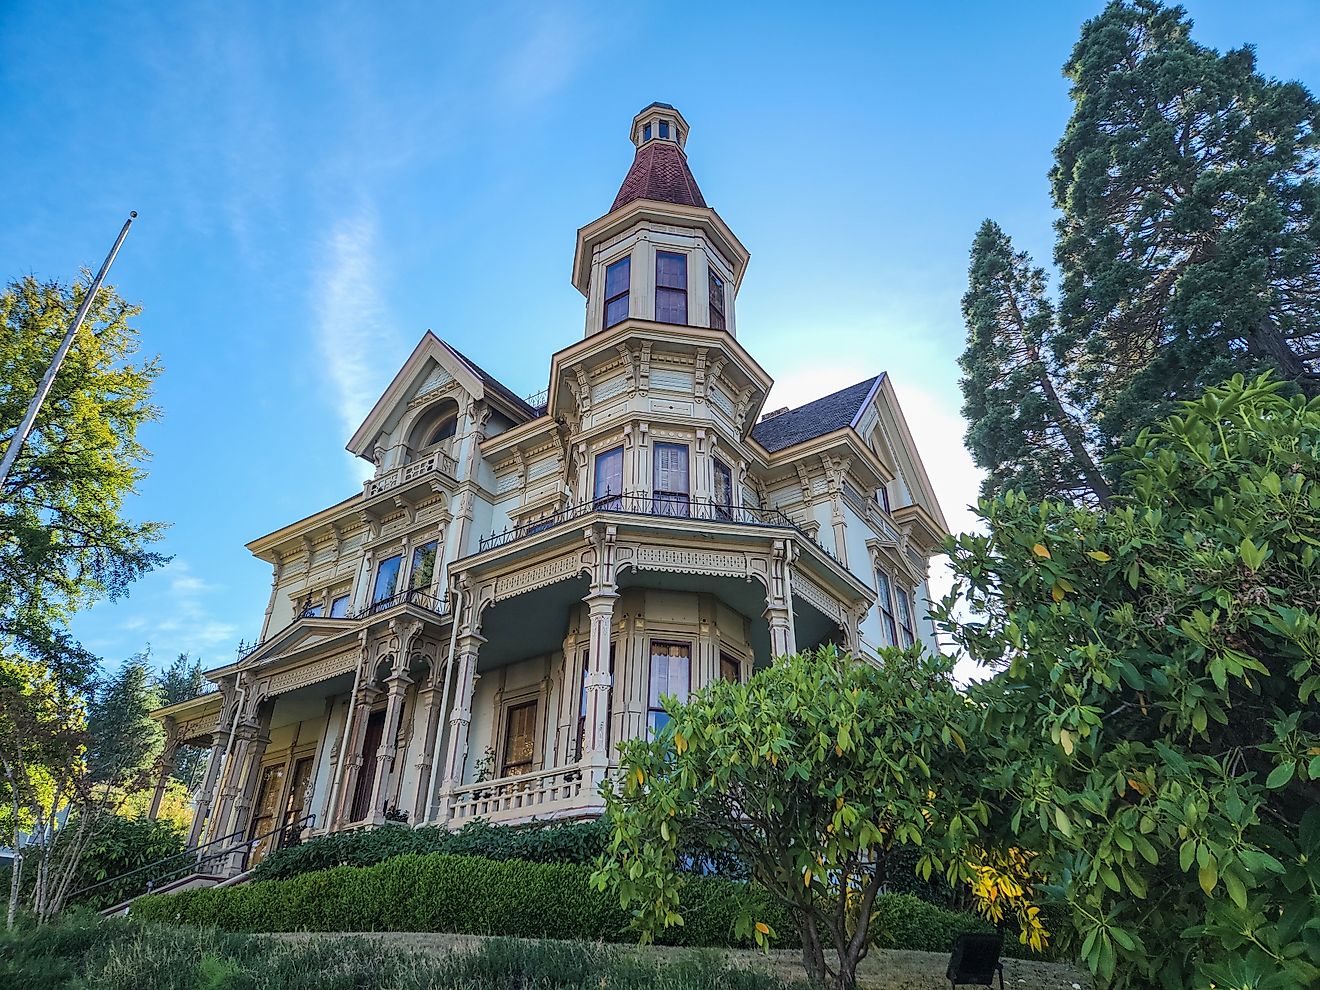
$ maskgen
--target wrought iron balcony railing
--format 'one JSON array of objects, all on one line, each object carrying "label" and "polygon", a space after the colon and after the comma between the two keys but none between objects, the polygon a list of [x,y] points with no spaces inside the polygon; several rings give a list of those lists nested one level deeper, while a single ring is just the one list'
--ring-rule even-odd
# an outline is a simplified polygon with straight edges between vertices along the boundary
[{"label": "wrought iron balcony railing", "polygon": [[438,614],[445,614],[448,610],[448,597],[432,595],[428,590],[419,588],[406,590],[373,602],[357,612],[353,617],[359,619],[379,614],[402,604],[411,604]]},{"label": "wrought iron balcony railing", "polygon": [[[618,495],[608,495],[560,511],[486,537],[479,541],[479,553],[502,547],[595,512],[606,512],[627,515],[660,517],[760,527],[792,529],[811,541],[811,536],[780,510],[726,504],[669,493],[626,493]],[[817,543],[818,547],[837,561],[835,555]]]}]

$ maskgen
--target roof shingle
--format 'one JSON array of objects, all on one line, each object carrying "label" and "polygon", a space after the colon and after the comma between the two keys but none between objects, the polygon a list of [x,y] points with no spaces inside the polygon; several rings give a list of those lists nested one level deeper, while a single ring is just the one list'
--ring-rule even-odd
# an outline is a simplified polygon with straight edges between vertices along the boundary
[{"label": "roof shingle", "polygon": [[752,428],[751,437],[772,453],[851,425],[883,374],[882,374],[759,422]]},{"label": "roof shingle", "polygon": [[634,161],[611,207],[611,212],[628,203],[638,199],[647,199],[688,206],[706,207],[706,203],[688,166],[685,153],[677,144],[664,140],[654,140],[639,146]]}]

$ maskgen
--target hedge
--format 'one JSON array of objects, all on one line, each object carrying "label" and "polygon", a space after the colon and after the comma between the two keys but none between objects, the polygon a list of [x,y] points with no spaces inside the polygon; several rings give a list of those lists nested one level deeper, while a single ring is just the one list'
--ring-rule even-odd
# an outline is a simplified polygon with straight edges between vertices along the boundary
[{"label": "hedge", "polygon": [[[589,888],[589,866],[433,854],[394,856],[371,867],[342,866],[281,880],[255,881],[229,888],[195,890],[144,898],[134,903],[132,915],[139,919],[212,926],[240,932],[329,931],[397,931],[444,932],[612,942],[636,941],[637,933],[615,897]],[[787,910],[763,892],[738,881],[692,875],[685,878],[682,898],[684,925],[656,934],[660,944],[696,947],[748,944],[734,937],[733,924],[743,905],[751,901],[755,918],[772,926],[777,947],[797,947],[796,927]],[[872,938],[877,947],[947,952],[959,933],[993,931],[988,923],[974,915],[944,909],[908,894],[881,894],[874,907]],[[1028,955],[1010,936],[1004,946],[1007,954]]]},{"label": "hedge", "polygon": [[477,819],[456,832],[433,826],[414,828],[392,826],[336,833],[273,852],[254,868],[251,879],[261,881],[288,878],[341,865],[370,866],[399,855],[439,853],[482,857],[488,859],[590,865],[605,850],[609,833],[608,823],[601,820],[561,823],[532,823],[521,825],[493,825]]},{"label": "hedge", "polygon": [[[142,898],[131,909],[136,918],[213,926],[232,931],[400,931],[445,932],[618,942],[636,940],[630,913],[623,910],[614,896],[589,888],[590,866],[431,854],[394,856],[369,868],[342,866],[280,880],[256,881],[228,888],[194,890]],[[741,943],[733,936],[733,923],[742,905],[751,900],[756,918],[770,924],[785,945],[795,943],[795,930],[785,910],[761,892],[741,883],[714,877],[689,876],[685,882],[683,900],[685,924],[657,935],[662,944],[693,946],[727,946]]]}]

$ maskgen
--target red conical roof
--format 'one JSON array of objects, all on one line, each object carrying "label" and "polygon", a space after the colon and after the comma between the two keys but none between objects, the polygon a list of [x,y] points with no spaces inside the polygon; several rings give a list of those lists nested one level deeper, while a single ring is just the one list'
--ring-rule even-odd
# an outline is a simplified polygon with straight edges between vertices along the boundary
[{"label": "red conical roof", "polygon": [[688,166],[685,153],[677,144],[666,140],[651,140],[637,148],[634,161],[611,207],[611,212],[628,203],[638,199],[648,199],[689,206],[706,207],[706,203]]}]

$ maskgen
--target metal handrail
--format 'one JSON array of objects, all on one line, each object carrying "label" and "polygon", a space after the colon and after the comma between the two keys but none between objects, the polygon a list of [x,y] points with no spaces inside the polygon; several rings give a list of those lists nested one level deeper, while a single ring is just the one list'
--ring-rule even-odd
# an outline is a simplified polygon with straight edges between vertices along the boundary
[{"label": "metal handrail", "polygon": [[617,495],[608,494],[483,538],[479,542],[479,552],[502,547],[594,512],[606,512],[630,515],[689,519],[702,521],[774,528],[789,528],[802,535],[837,562],[838,558],[818,543],[801,527],[780,510],[730,504],[676,494],[658,493],[625,493]]},{"label": "metal handrail", "polygon": [[[144,893],[150,893],[162,880],[173,879],[182,874],[174,872],[181,868],[200,867],[209,861],[226,859],[240,849],[244,850],[244,866],[254,844],[277,834],[293,831],[300,833],[315,822],[315,814],[308,814],[299,819],[243,841],[237,841],[244,835],[241,830],[199,845],[156,861],[76,890],[67,896],[68,902],[97,889],[112,884],[119,883],[133,876],[150,871],[156,874],[147,881]],[[202,854],[203,850],[217,846],[223,843],[231,843],[222,850]],[[161,867],[176,862],[177,866],[160,874]]]}]

